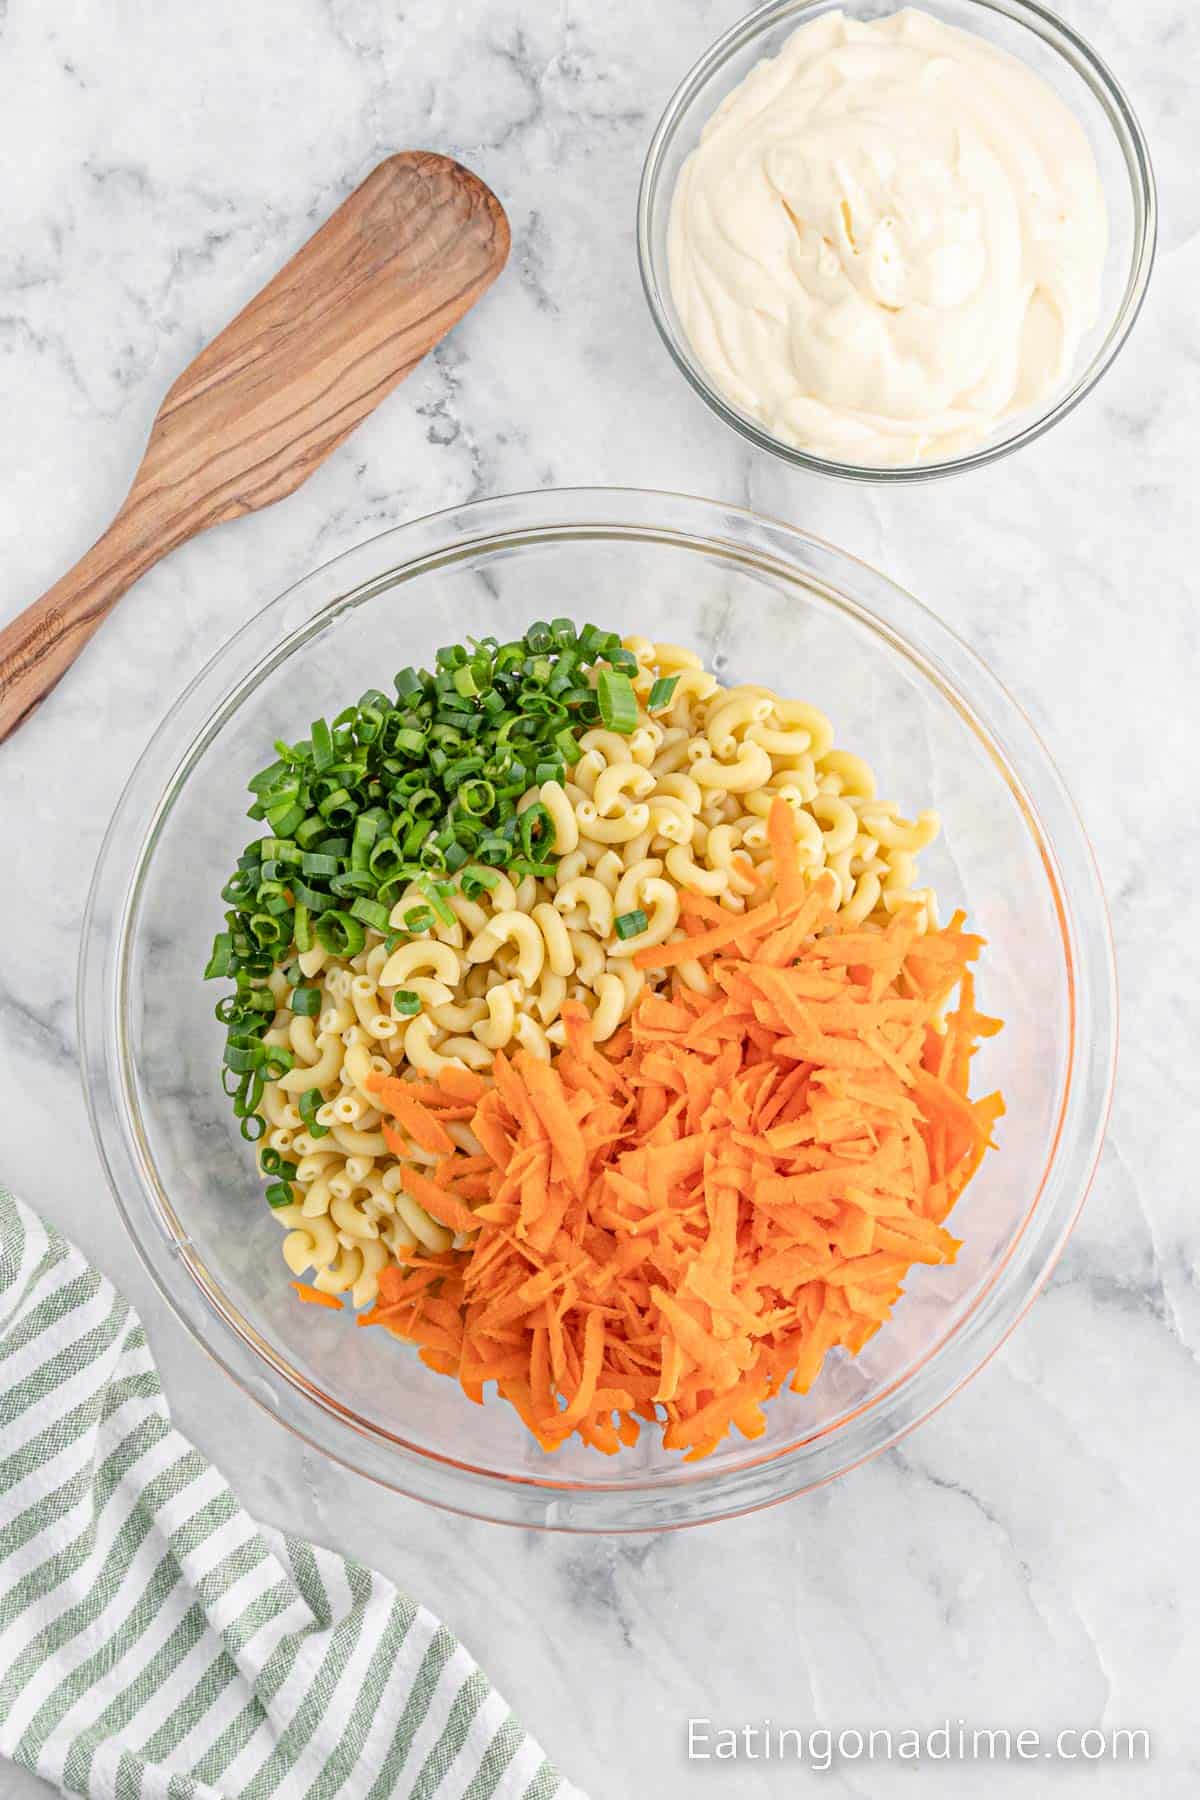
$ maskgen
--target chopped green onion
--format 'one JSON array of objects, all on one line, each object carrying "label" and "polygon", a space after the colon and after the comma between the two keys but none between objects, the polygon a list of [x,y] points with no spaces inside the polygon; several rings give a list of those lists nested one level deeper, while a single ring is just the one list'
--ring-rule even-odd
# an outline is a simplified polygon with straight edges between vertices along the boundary
[{"label": "chopped green onion", "polygon": [[444,925],[451,926],[456,923],[456,916],[447,902],[443,888],[444,884],[433,881],[425,876],[422,880],[422,891],[426,893],[431,907],[438,921]]},{"label": "chopped green onion", "polygon": [[496,799],[496,791],[492,782],[478,777],[474,777],[463,782],[458,793],[458,804],[473,817],[482,817],[494,807]]},{"label": "chopped green onion", "polygon": [[414,1016],[422,1011],[422,1003],[419,995],[410,990],[398,989],[393,996],[393,1006],[396,1013],[405,1016]]},{"label": "chopped green onion", "polygon": [[342,865],[338,856],[314,852],[304,852],[301,857],[300,868],[305,875],[317,877],[337,875]]},{"label": "chopped green onion", "polygon": [[334,893],[340,898],[350,898],[363,895],[368,895],[375,890],[375,880],[367,870],[350,869],[342,871],[331,880],[330,885]]},{"label": "chopped green onion", "polygon": [[422,732],[405,726],[394,733],[393,748],[408,755],[420,756],[426,747],[426,737]]},{"label": "chopped green onion", "polygon": [[616,934],[622,940],[626,940],[643,932],[648,928],[649,921],[646,913],[641,909],[635,909],[624,914],[617,916],[614,922]]},{"label": "chopped green onion", "polygon": [[348,790],[343,786],[338,786],[318,803],[318,811],[329,824],[347,820],[352,814],[352,798]]},{"label": "chopped green onion", "polygon": [[544,804],[538,800],[521,812],[519,826],[522,847],[527,858],[532,858],[536,849],[548,848],[554,843],[555,832],[552,815]]},{"label": "chopped green onion", "polygon": [[365,869],[369,864],[371,848],[379,832],[381,820],[386,824],[386,815],[373,811],[361,813],[355,824],[352,838],[350,855],[352,868]]},{"label": "chopped green onion", "polygon": [[273,1209],[277,1209],[289,1206],[294,1202],[293,1190],[288,1182],[278,1181],[269,1185],[265,1191],[265,1197],[268,1203]]},{"label": "chopped green onion", "polygon": [[607,653],[606,659],[612,668],[633,674],[637,673],[639,666],[635,655],[618,644]]},{"label": "chopped green onion", "polygon": [[252,776],[247,784],[250,792],[261,793],[270,791],[278,779],[287,774],[287,766],[284,761],[279,760]]},{"label": "chopped green onion", "polygon": [[312,888],[299,877],[295,877],[291,885],[293,894],[298,905],[303,905],[308,912],[319,914],[328,908],[330,896],[319,888]]},{"label": "chopped green onion", "polygon": [[232,937],[228,931],[215,936],[212,955],[204,973],[205,979],[222,978],[231,973],[233,960]]},{"label": "chopped green onion", "polygon": [[335,754],[332,734],[325,720],[316,720],[311,727],[311,747],[314,766],[319,771],[326,769],[334,762]]},{"label": "chopped green onion", "polygon": [[319,1123],[316,1118],[316,1112],[323,1103],[323,1097],[320,1089],[315,1087],[306,1090],[301,1094],[298,1104],[298,1109],[307,1131],[314,1140],[329,1134],[329,1127]]},{"label": "chopped green onion", "polygon": [[286,803],[278,807],[268,810],[265,815],[279,837],[289,838],[303,821],[305,815],[302,807],[296,803]]},{"label": "chopped green onion", "polygon": [[265,1080],[260,1070],[250,1072],[242,1078],[234,1097],[234,1115],[240,1119],[256,1114],[261,1101],[265,1086]]},{"label": "chopped green onion", "polygon": [[651,688],[647,704],[649,712],[667,707],[670,703],[679,680],[679,675],[657,678]]},{"label": "chopped green onion", "polygon": [[354,900],[350,909],[351,917],[359,920],[371,927],[382,932],[387,930],[390,920],[389,908],[375,901],[361,897]]},{"label": "chopped green onion", "polygon": [[293,1162],[284,1159],[278,1150],[269,1146],[260,1153],[260,1167],[263,1173],[279,1177],[284,1180],[291,1181],[295,1179],[299,1167]]},{"label": "chopped green onion", "polygon": [[606,728],[626,737],[636,729],[638,713],[637,700],[628,675],[611,669],[602,669],[598,678],[597,695],[601,718]]},{"label": "chopped green onion", "polygon": [[313,1017],[320,1012],[322,995],[319,986],[298,986],[293,989],[289,1003],[291,1011],[298,1016]]},{"label": "chopped green onion", "polygon": [[479,891],[491,891],[499,884],[500,876],[498,870],[476,863],[468,863],[462,867],[459,873],[459,884],[464,896],[470,899],[477,898]]},{"label": "chopped green onion", "polygon": [[365,930],[363,924],[349,913],[331,909],[322,913],[315,922],[315,929],[319,945],[332,955],[347,958],[357,954],[365,945]]}]

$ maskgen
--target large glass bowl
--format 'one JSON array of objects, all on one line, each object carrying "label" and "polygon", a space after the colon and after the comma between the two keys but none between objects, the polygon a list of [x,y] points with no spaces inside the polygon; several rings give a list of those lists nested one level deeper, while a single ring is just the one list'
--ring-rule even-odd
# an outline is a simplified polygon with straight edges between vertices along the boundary
[{"label": "large glass bowl", "polygon": [[[485,1518],[562,1529],[618,1530],[682,1525],[743,1511],[812,1488],[884,1448],[945,1400],[996,1348],[1044,1281],[1080,1207],[1101,1142],[1113,1067],[1116,1012],[1106,911],[1087,842],[1058,776],[1024,715],[968,649],[914,599],[862,563],[790,527],[707,501],[635,490],[540,492],[467,505],[394,530],[330,563],[265,608],[224,647],[170,711],[127,785],[100,855],[86,922],[80,974],[81,1045],[93,1125],[121,1213],[161,1290],[206,1348],[244,1389],[325,1453],[405,1493]],[[942,812],[945,835],[922,860],[947,909],[963,904],[989,941],[980,976],[981,1004],[1008,1022],[976,1059],[980,1090],[1002,1086],[1009,1104],[999,1144],[951,1218],[964,1247],[954,1267],[916,1270],[890,1323],[856,1360],[835,1353],[811,1394],[776,1398],[763,1440],[731,1440],[697,1466],[664,1453],[651,1436],[613,1460],[574,1445],[544,1456],[501,1402],[479,1408],[385,1333],[295,1301],[279,1256],[280,1234],[218,1081],[223,1035],[201,973],[223,909],[218,890],[249,835],[244,782],[285,738],[465,634],[515,635],[532,620],[564,613],[697,646],[725,681],[754,680],[818,702],[836,721],[839,742],[870,758],[885,797]]]},{"label": "large glass bowl", "polygon": [[719,105],[760,60],[777,55],[788,35],[810,20],[835,9],[864,22],[898,10],[894,0],[772,0],[735,23],[684,77],[668,104],[647,152],[638,202],[638,251],[643,285],[654,321],[677,367],[714,412],[749,441],[797,466],[853,480],[891,483],[927,480],[987,464],[1042,435],[1090,392],[1124,344],[1140,310],[1152,267],[1156,235],[1156,192],[1148,145],[1127,97],[1100,57],[1066,23],[1034,0],[921,0],[921,7],[946,24],[981,36],[1032,68],[1055,90],[1084,127],[1095,156],[1108,211],[1109,241],[1097,321],[1068,380],[1043,408],[1015,415],[978,447],[953,457],[911,464],[863,465],[821,457],[781,441],[733,404],[715,387],[692,349],[671,295],[667,248],[670,211],[679,170]]}]

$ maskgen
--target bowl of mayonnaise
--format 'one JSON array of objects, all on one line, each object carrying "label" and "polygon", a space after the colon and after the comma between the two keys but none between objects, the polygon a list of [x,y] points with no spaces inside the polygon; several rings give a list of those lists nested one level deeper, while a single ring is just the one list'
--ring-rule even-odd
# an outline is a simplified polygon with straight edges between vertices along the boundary
[{"label": "bowl of mayonnaise", "polygon": [[890,8],[876,0],[772,0],[731,28],[698,62],[674,93],[648,150],[639,197],[638,254],[650,311],[677,366],[717,414],[752,442],[802,467],[857,480],[923,480],[987,463],[1037,438],[1088,394],[1125,342],[1141,306],[1153,262],[1157,203],[1148,146],[1127,98],[1102,61],[1068,25],[1030,0],[926,0],[920,7]]}]

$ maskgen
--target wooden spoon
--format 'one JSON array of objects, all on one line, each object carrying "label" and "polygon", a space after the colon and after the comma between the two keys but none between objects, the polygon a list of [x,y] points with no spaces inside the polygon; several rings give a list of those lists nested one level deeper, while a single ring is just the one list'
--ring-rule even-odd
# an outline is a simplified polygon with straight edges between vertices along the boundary
[{"label": "wooden spoon", "polygon": [[382,162],[255,299],[200,353],[171,387],[158,412],[133,486],[111,526],[75,567],[0,633],[0,742],[11,733],[55,685],[115,603],[142,574],[176,546],[212,525],[269,505],[294,491],[468,310],[504,267],[511,239],[506,215],[494,194],[466,168],[439,154],[406,151]]}]

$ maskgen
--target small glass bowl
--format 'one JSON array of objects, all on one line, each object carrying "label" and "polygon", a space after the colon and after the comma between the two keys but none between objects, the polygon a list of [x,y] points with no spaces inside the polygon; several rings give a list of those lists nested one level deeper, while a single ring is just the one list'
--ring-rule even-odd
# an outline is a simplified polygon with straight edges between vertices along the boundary
[{"label": "small glass bowl", "polygon": [[[1068,796],[1029,722],[975,656],[917,601],[860,562],[794,529],[712,502],[634,490],[566,490],[482,501],[398,528],[344,555],[271,603],[224,646],[167,715],[130,779],[101,850],[85,922],[79,988],[81,1059],[94,1131],[121,1213],[150,1271],[174,1310],[240,1386],[325,1454],[404,1493],[486,1519],[565,1530],[658,1529],[738,1514],[832,1479],[890,1444],[942,1402],[995,1350],[1042,1285],[1082,1203],[1103,1135],[1115,1052],[1114,976],[1107,918],[1093,860]],[[731,1438],[699,1465],[663,1451],[655,1431],[611,1460],[574,1443],[545,1456],[502,1401],[477,1406],[382,1330],[355,1330],[352,1318],[296,1303],[280,1255],[281,1234],[219,1082],[224,1033],[212,1010],[222,988],[200,978],[224,909],[218,893],[254,828],[245,817],[247,777],[316,718],[464,635],[516,636],[534,619],[566,614],[695,646],[726,682],[753,681],[818,702],[836,723],[838,742],[869,758],[883,794],[910,812],[936,806],[944,831],[920,862],[947,911],[962,904],[989,943],[979,970],[980,1005],[1007,1022],[975,1059],[980,1093],[1001,1086],[1009,1103],[998,1142],[950,1220],[964,1245],[954,1266],[915,1269],[891,1321],[856,1359],[834,1352],[809,1396],[782,1394],[769,1404],[765,1438]]]},{"label": "small glass bowl", "polygon": [[925,481],[989,464],[1039,437],[1087,396],[1123,347],[1143,302],[1154,258],[1157,214],[1156,190],[1147,142],[1126,96],[1100,58],[1067,24],[1033,0],[920,0],[922,8],[946,24],[983,37],[1041,75],[1082,123],[1095,155],[1108,210],[1109,238],[1098,319],[1084,346],[1077,371],[1044,411],[1017,413],[979,447],[954,457],[911,464],[861,465],[825,458],[783,442],[730,402],[714,386],[690,345],[671,294],[667,245],[671,206],[679,171],[717,107],[758,62],[776,55],[789,35],[802,24],[834,10],[865,22],[898,10],[886,0],[773,0],[736,23],[703,55],[673,94],[648,149],[638,199],[638,256],[643,285],[654,321],[677,367],[717,415],[749,441],[796,466],[855,481],[891,483]]}]

